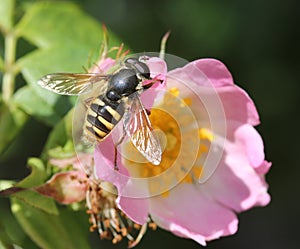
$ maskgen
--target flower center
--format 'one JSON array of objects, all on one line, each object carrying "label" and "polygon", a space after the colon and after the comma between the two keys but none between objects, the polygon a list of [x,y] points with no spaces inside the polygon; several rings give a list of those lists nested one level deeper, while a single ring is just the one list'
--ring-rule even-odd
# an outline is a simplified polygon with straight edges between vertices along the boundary
[{"label": "flower center", "polygon": [[203,159],[202,155],[208,151],[208,146],[201,141],[206,140],[208,141],[214,139],[207,129],[199,129],[197,121],[190,108],[192,102],[192,98],[178,98],[180,91],[176,88],[171,88],[164,96],[160,104],[153,108],[149,117],[153,128],[160,140],[161,146],[163,151],[160,165],[154,165],[144,159],[140,159],[140,153],[128,142],[124,147],[125,153],[131,157],[124,159],[124,164],[129,171],[131,177],[142,178],[148,179],[149,194],[154,195],[160,194],[167,197],[170,189],[180,183],[192,183],[200,178],[202,173],[203,167],[202,168]]},{"label": "flower center", "polygon": [[[153,109],[151,112],[150,119],[153,129],[161,131],[163,133],[158,133],[158,137],[159,137],[161,142],[163,151],[162,158],[160,165],[156,166],[149,162],[144,165],[145,169],[144,168],[140,177],[151,177],[156,176],[160,174],[167,169],[170,168],[178,156],[181,146],[181,134],[180,129],[175,119],[169,114],[162,110],[158,109]],[[159,134],[164,134],[164,138],[163,136]]]}]

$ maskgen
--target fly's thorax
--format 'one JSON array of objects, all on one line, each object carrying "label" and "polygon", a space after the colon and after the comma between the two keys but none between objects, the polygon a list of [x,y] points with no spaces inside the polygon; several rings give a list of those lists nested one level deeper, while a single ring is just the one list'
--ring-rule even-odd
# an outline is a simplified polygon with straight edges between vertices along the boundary
[{"label": "fly's thorax", "polygon": [[125,103],[121,100],[117,102],[113,102],[109,100],[104,96],[101,95],[94,99],[91,103],[88,109],[86,114],[85,127],[85,134],[97,141],[102,141],[112,130],[115,126],[122,118],[125,112]]},{"label": "fly's thorax", "polygon": [[112,92],[116,95],[120,96],[120,100],[123,97],[128,96],[132,94],[137,91],[141,81],[140,77],[138,77],[137,72],[133,69],[126,68],[122,68],[110,78],[107,93],[108,95],[111,91]]}]

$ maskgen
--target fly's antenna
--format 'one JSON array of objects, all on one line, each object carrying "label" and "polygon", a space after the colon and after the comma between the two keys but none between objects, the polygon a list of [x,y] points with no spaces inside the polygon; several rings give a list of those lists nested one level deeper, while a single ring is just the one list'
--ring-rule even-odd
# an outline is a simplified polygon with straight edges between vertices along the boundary
[{"label": "fly's antenna", "polygon": [[165,52],[166,46],[167,41],[170,35],[171,31],[168,31],[163,37],[161,41],[161,43],[159,57],[164,60],[165,56]]}]

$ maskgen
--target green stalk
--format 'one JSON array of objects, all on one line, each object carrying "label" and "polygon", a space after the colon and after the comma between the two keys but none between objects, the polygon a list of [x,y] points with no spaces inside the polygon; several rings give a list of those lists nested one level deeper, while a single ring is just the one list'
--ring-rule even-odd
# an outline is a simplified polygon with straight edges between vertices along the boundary
[{"label": "green stalk", "polygon": [[15,78],[17,73],[15,69],[16,46],[17,38],[13,28],[14,24],[14,14],[15,0],[6,0],[4,3],[6,8],[5,17],[5,22],[3,23],[2,32],[4,36],[4,62],[3,69],[4,75],[3,73],[2,90],[2,94],[4,102],[8,104],[14,92],[15,86]]},{"label": "green stalk", "polygon": [[3,100],[8,104],[14,92],[15,84],[15,78],[16,74],[14,64],[15,64],[16,48],[16,43],[17,39],[13,31],[9,31],[5,36],[5,41],[4,62],[4,73],[3,77],[2,88]]}]

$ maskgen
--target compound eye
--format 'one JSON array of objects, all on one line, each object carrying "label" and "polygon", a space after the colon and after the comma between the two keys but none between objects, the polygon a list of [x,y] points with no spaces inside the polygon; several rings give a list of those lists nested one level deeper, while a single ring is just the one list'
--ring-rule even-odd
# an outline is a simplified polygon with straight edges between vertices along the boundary
[{"label": "compound eye", "polygon": [[141,62],[139,62],[135,64],[135,67],[140,74],[147,79],[150,79],[150,71],[148,67],[145,63]]},{"label": "compound eye", "polygon": [[141,75],[145,78],[148,79],[150,79],[150,71],[148,67],[145,63],[140,61],[136,58],[127,58],[125,61],[125,65],[133,69],[134,69]]},{"label": "compound eye", "polygon": [[114,91],[108,91],[106,95],[107,98],[112,101],[117,101],[121,99],[121,96]]},{"label": "compound eye", "polygon": [[134,58],[127,58],[124,63],[125,63],[126,66],[132,67],[133,65],[133,68],[135,64],[139,62],[138,59]]}]

